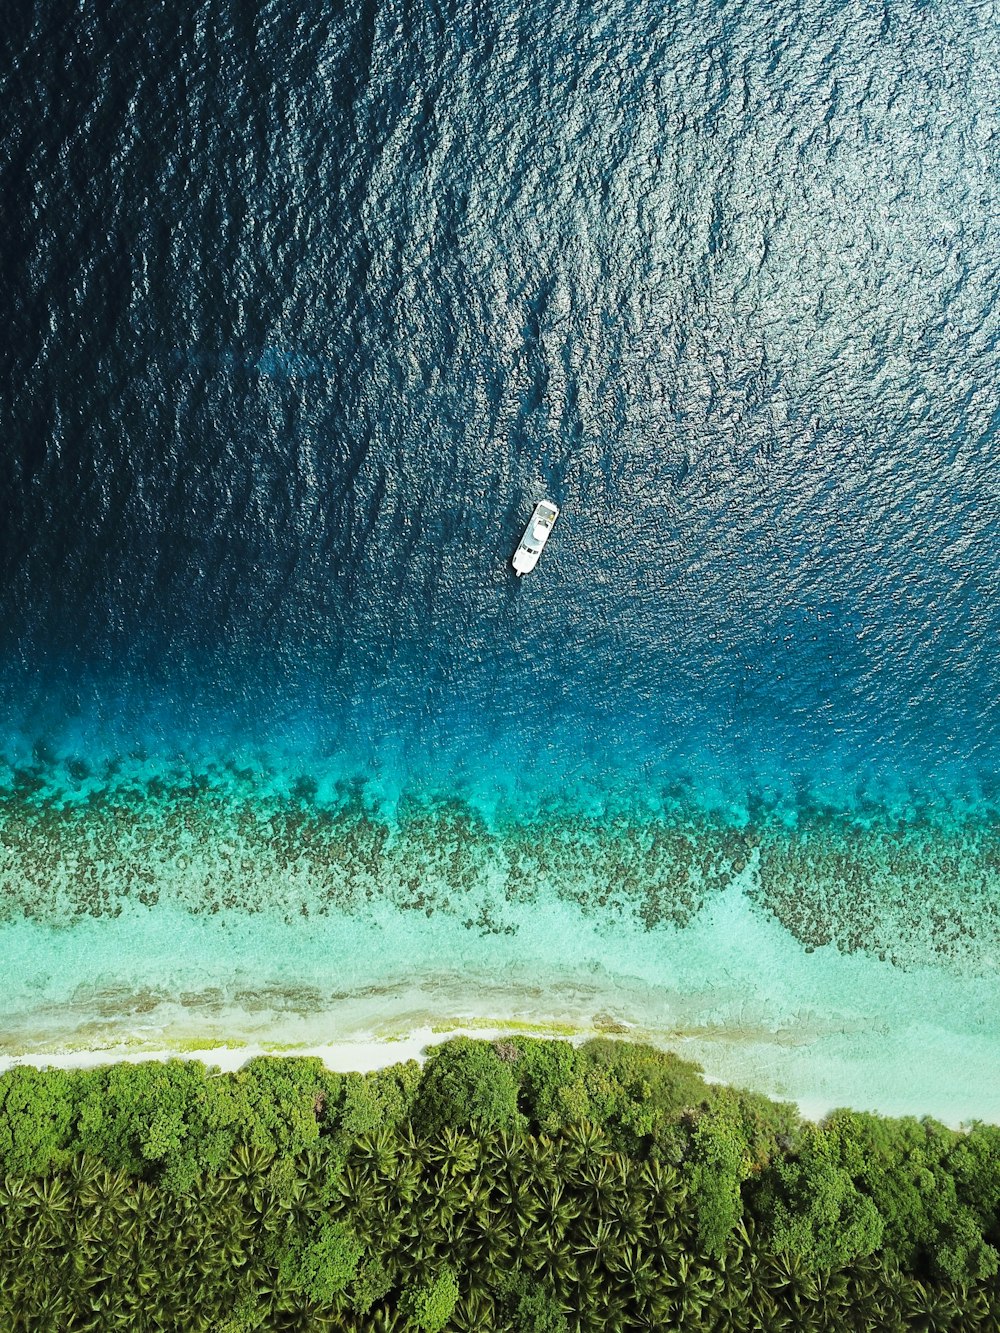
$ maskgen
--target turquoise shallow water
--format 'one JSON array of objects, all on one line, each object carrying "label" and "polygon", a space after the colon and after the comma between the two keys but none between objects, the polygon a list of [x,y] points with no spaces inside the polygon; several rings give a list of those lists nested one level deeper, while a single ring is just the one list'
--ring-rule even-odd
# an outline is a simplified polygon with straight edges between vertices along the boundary
[{"label": "turquoise shallow water", "polygon": [[[0,1027],[8,1050],[183,1034],[320,1037],[469,1015],[589,1023],[601,1014],[683,1040],[713,1071],[818,1100],[995,1115],[1000,764],[1000,496],[995,465],[1000,344],[1000,51],[994,7],[793,3],[523,3],[246,5],[208,0],[180,13],[156,0],[75,9],[36,0],[12,18],[0,70],[7,129],[0,146],[9,299],[0,341]],[[545,494],[563,511],[538,571],[518,583],[508,561],[532,503]]]},{"label": "turquoise shallow water", "polygon": [[680,788],[654,805],[551,797],[543,803],[479,806],[469,797],[413,795],[391,800],[360,779],[329,781],[240,766],[156,767],[147,759],[121,763],[112,777],[62,768],[59,793],[25,770],[0,803],[0,882],[4,900],[5,998],[2,1043],[7,1052],[36,1055],[62,1047],[242,1042],[301,1045],[473,1020],[636,1031],[700,1059],[711,1074],[752,1084],[816,1108],[844,1103],[962,1118],[1000,1115],[1000,1034],[992,1017],[997,980],[996,822],[981,810],[945,827],[927,813],[793,808],[705,809]]}]

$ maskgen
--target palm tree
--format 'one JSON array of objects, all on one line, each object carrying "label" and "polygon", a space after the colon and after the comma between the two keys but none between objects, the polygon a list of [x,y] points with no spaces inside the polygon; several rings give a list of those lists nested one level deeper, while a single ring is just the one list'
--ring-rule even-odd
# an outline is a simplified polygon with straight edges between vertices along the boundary
[{"label": "palm tree", "polygon": [[602,1128],[587,1120],[582,1120],[565,1126],[560,1135],[566,1165],[570,1170],[581,1164],[603,1156],[611,1150],[607,1136]]},{"label": "palm tree", "polygon": [[339,1164],[334,1154],[324,1148],[309,1148],[296,1157],[296,1171],[303,1183],[301,1202],[303,1207],[310,1209],[324,1208],[328,1206],[333,1196],[332,1178]]},{"label": "palm tree", "polygon": [[76,1194],[80,1205],[95,1217],[121,1217],[129,1211],[132,1205],[130,1178],[124,1172],[112,1172],[105,1168],[98,1171],[87,1170],[85,1176],[82,1172],[76,1183]]},{"label": "palm tree", "polygon": [[508,1222],[517,1233],[523,1233],[534,1224],[542,1208],[537,1195],[525,1178],[508,1177],[499,1179],[495,1184],[494,1193],[498,1215]]},{"label": "palm tree", "polygon": [[446,1126],[435,1139],[431,1141],[427,1148],[427,1159],[440,1175],[447,1178],[467,1174],[473,1171],[478,1163],[480,1154],[479,1142],[467,1134]]},{"label": "palm tree", "polygon": [[63,1176],[51,1176],[31,1181],[26,1201],[24,1215],[29,1221],[29,1242],[36,1251],[48,1248],[58,1251],[62,1246],[64,1237],[71,1223],[74,1202],[69,1186]]},{"label": "palm tree", "polygon": [[501,1129],[486,1146],[485,1160],[492,1173],[519,1173],[521,1168],[521,1137]]},{"label": "palm tree", "polygon": [[484,1292],[476,1290],[461,1296],[449,1321],[449,1328],[454,1329],[456,1333],[487,1333],[495,1327],[493,1303]]},{"label": "palm tree", "polygon": [[960,1330],[962,1314],[960,1304],[953,1291],[947,1288],[939,1288],[914,1280],[907,1294],[906,1307],[907,1326],[917,1333],[948,1333],[951,1329]]},{"label": "palm tree", "polygon": [[651,1159],[641,1163],[638,1170],[637,1184],[641,1195],[651,1210],[658,1214],[664,1212],[673,1212],[684,1206],[686,1192],[678,1172],[672,1167],[664,1164],[657,1159]]},{"label": "palm tree", "polygon": [[580,1231],[580,1240],[573,1252],[586,1263],[613,1271],[617,1261],[618,1243],[616,1236],[606,1221],[588,1218],[582,1224]]},{"label": "palm tree", "polygon": [[111,1330],[121,1326],[121,1319],[127,1312],[124,1292],[121,1285],[111,1280],[103,1280],[99,1285],[95,1285],[88,1294],[88,1311],[94,1319],[94,1328]]},{"label": "palm tree", "polygon": [[32,1182],[27,1177],[8,1175],[0,1179],[0,1216],[6,1219],[22,1214],[35,1197],[32,1190]]},{"label": "palm tree", "polygon": [[370,1333],[403,1333],[408,1322],[405,1316],[394,1306],[390,1307],[383,1305],[374,1310],[370,1316]]},{"label": "palm tree", "polygon": [[521,1153],[519,1168],[541,1184],[548,1185],[560,1178],[560,1153],[555,1141],[545,1133],[537,1136],[525,1136],[521,1142]]},{"label": "palm tree", "polygon": [[581,1217],[582,1205],[580,1201],[567,1193],[561,1181],[557,1180],[554,1184],[541,1191],[535,1190],[535,1196],[539,1205],[535,1223],[539,1236],[543,1238],[550,1249],[560,1249],[571,1227]]},{"label": "palm tree", "polygon": [[571,1310],[569,1314],[569,1322],[571,1330],[585,1328],[589,1328],[589,1314],[594,1308],[601,1288],[606,1284],[606,1280],[599,1267],[592,1265],[585,1265],[579,1269],[576,1280],[571,1289],[566,1293]]},{"label": "palm tree", "polygon": [[893,1333],[897,1327],[902,1328],[900,1313],[895,1307],[899,1304],[886,1286],[887,1270],[881,1261],[872,1256],[854,1262],[843,1276],[846,1286],[843,1299],[848,1312],[845,1322],[846,1326],[856,1329],[878,1328]]},{"label": "palm tree", "polygon": [[504,1219],[498,1217],[489,1231],[484,1234],[485,1247],[476,1260],[476,1270],[485,1284],[491,1288],[499,1287],[509,1276],[518,1238],[511,1223]]},{"label": "palm tree", "polygon": [[578,1327],[588,1333],[617,1333],[624,1328],[627,1317],[628,1303],[625,1293],[606,1279],[577,1288],[580,1292],[587,1291],[587,1301],[581,1301],[577,1313]]},{"label": "palm tree", "polygon": [[670,1216],[655,1220],[652,1224],[645,1242],[645,1246],[654,1259],[660,1272],[669,1273],[674,1272],[680,1260],[688,1251],[682,1240],[676,1220]]},{"label": "palm tree", "polygon": [[955,1292],[956,1300],[960,1308],[962,1320],[969,1329],[984,1329],[991,1321],[990,1301],[985,1290],[981,1287],[961,1288]]},{"label": "palm tree", "polygon": [[29,1198],[32,1208],[39,1214],[67,1214],[73,1211],[74,1202],[68,1183],[63,1176],[54,1175],[30,1181]]},{"label": "palm tree", "polygon": [[418,1195],[421,1185],[421,1173],[419,1164],[405,1155],[401,1155],[380,1174],[376,1186],[376,1190],[395,1202],[397,1206],[411,1203]]},{"label": "palm tree", "polygon": [[702,1313],[702,1317],[708,1329],[717,1329],[719,1333],[759,1333],[760,1326],[750,1306],[748,1291],[736,1289],[731,1285],[727,1284],[714,1293]]},{"label": "palm tree", "polygon": [[334,1182],[334,1211],[361,1215],[369,1211],[375,1202],[377,1195],[374,1180],[365,1165],[349,1163]]},{"label": "palm tree", "polygon": [[604,1215],[619,1241],[623,1244],[643,1245],[651,1233],[653,1222],[641,1198],[633,1188],[627,1188],[625,1193],[616,1194],[609,1198]]},{"label": "palm tree", "polygon": [[399,1157],[401,1145],[398,1137],[384,1124],[361,1136],[351,1147],[351,1157],[371,1164],[377,1173],[387,1173]]},{"label": "palm tree", "polygon": [[986,1299],[987,1309],[979,1318],[977,1333],[1000,1333],[1000,1310],[995,1303],[996,1298],[983,1293]]},{"label": "palm tree", "polygon": [[52,1282],[38,1292],[32,1303],[31,1318],[31,1327],[39,1333],[60,1333],[68,1327],[74,1312],[74,1304],[69,1292],[56,1282]]},{"label": "palm tree", "polygon": [[578,1279],[580,1270],[570,1250],[564,1246],[550,1241],[545,1247],[542,1259],[537,1268],[537,1275],[552,1291],[561,1292],[566,1290]]},{"label": "palm tree", "polygon": [[[122,1214],[118,1224],[122,1233],[127,1236],[137,1236],[141,1238],[156,1216],[160,1206],[159,1191],[149,1181],[139,1180],[132,1185],[127,1197],[127,1208]],[[245,1216],[241,1208],[240,1215]]]},{"label": "palm tree", "polygon": [[620,1193],[622,1184],[620,1175],[613,1162],[606,1157],[595,1157],[583,1161],[573,1176],[573,1184],[586,1201],[588,1209],[595,1209],[603,1213],[608,1210],[612,1200]]},{"label": "palm tree", "polygon": [[828,1325],[834,1325],[841,1321],[851,1304],[849,1296],[849,1277],[842,1269],[820,1271],[814,1275],[814,1298],[817,1311]]},{"label": "palm tree", "polygon": [[[641,1303],[637,1309],[628,1315],[627,1327],[637,1333],[663,1333],[672,1328],[670,1321],[670,1302],[664,1298],[653,1296]],[[734,1325],[733,1333],[738,1333]],[[726,1333],[730,1333],[727,1327]]]},{"label": "palm tree", "polygon": [[232,1180],[245,1185],[256,1186],[261,1179],[265,1177],[273,1162],[273,1153],[254,1144],[238,1143],[232,1152],[227,1165],[220,1175],[223,1179]]},{"label": "palm tree", "polygon": [[819,1295],[815,1276],[798,1256],[784,1253],[780,1253],[769,1257],[761,1277],[768,1290],[783,1304],[795,1313],[802,1313],[815,1304]]},{"label": "palm tree", "polygon": [[616,1237],[618,1244],[614,1253],[615,1273],[629,1288],[637,1300],[643,1300],[649,1297],[657,1286],[657,1275],[652,1255],[640,1245],[633,1243],[621,1244],[620,1239]]},{"label": "palm tree", "polygon": [[404,1237],[406,1226],[406,1219],[392,1198],[378,1198],[359,1229],[360,1238],[367,1243],[375,1245],[378,1249],[391,1251],[399,1247]]},{"label": "palm tree", "polygon": [[467,1194],[460,1182],[450,1178],[446,1178],[424,1196],[421,1217],[425,1237],[431,1238],[450,1252],[458,1244],[468,1224]]},{"label": "palm tree", "polygon": [[100,1175],[107,1167],[103,1160],[84,1151],[76,1154],[70,1159],[64,1171],[71,1188],[78,1192],[90,1182]]},{"label": "palm tree", "polygon": [[658,1274],[656,1287],[671,1299],[674,1314],[678,1321],[698,1316],[708,1304],[721,1282],[718,1274],[698,1258],[682,1253],[671,1271]]},{"label": "palm tree", "polygon": [[755,1322],[750,1327],[765,1329],[770,1333],[782,1333],[793,1328],[793,1320],[791,1315],[780,1308],[778,1303],[772,1295],[758,1284],[752,1291],[748,1303],[751,1317]]}]

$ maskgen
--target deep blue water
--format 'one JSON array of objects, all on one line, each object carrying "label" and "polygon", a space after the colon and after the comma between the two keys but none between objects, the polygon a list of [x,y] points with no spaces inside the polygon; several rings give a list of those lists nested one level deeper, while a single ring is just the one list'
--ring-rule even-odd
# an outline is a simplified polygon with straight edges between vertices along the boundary
[{"label": "deep blue water", "polygon": [[[439,792],[529,812],[554,795],[577,803],[689,801],[742,821],[759,806],[991,823],[1000,781],[998,374],[1000,367],[1000,30],[996,5],[703,0],[433,4],[47,3],[8,14],[0,59],[3,321],[0,331],[0,750],[12,770],[58,793],[100,783],[117,762],[201,769],[216,763],[320,783],[357,773],[380,794]],[[508,560],[533,503],[546,494],[564,510],[537,573],[518,583]]]}]

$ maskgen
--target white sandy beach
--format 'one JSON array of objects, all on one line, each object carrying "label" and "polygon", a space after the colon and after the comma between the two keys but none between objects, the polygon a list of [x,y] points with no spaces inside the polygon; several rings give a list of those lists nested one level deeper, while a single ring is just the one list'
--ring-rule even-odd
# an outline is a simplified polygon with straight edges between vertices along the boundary
[{"label": "white sandy beach", "polygon": [[[38,1053],[16,1057],[0,1055],[0,1074],[20,1064],[40,1068],[82,1069],[97,1067],[121,1061],[135,1063],[176,1059],[197,1060],[226,1072],[237,1070],[254,1057],[281,1055],[319,1058],[331,1071],[363,1073],[410,1060],[423,1061],[432,1047],[461,1035],[488,1040],[514,1035],[557,1038],[578,1044],[595,1036],[626,1040],[626,1034],[614,1034],[595,1028],[570,1034],[563,1030],[525,1032],[525,1027],[474,1026],[448,1028],[424,1027],[396,1039],[372,1037],[328,1042],[312,1046],[278,1047],[273,1044],[216,1045],[199,1048],[148,1047],[138,1044]],[[794,1099],[804,1117],[819,1121],[833,1106],[812,1099]],[[671,1043],[651,1039],[653,1045],[672,1050],[685,1059],[696,1058],[685,1048],[687,1041]],[[708,1082],[724,1082],[706,1071]]]},{"label": "white sandy beach", "polygon": [[487,1037],[510,1031],[582,1040],[591,1035],[630,1035],[698,1062],[709,1078],[796,1103],[811,1119],[841,1105],[893,1115],[931,1115],[952,1125],[977,1118],[1000,1123],[1000,1037],[991,1021],[996,979],[931,968],[904,970],[861,954],[843,955],[830,945],[807,954],[779,923],[753,906],[735,884],[685,929],[647,932],[596,920],[563,903],[523,908],[517,934],[483,937],[445,919],[412,918],[402,932],[396,919],[300,921],[194,919],[165,907],[55,933],[28,922],[6,928],[8,1013],[0,1037],[0,1062],[78,1065],[182,1056],[232,1068],[255,1054],[316,1054],[335,1069],[366,1070],[419,1056],[429,1044],[461,1031]]}]

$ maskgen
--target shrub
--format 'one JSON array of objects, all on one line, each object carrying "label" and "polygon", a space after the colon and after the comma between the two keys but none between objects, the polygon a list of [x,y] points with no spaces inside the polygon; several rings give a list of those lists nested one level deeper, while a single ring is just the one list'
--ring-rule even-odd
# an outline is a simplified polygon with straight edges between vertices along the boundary
[{"label": "shrub", "polygon": [[736,1227],[742,1215],[741,1183],[749,1174],[750,1160],[746,1141],[733,1117],[718,1113],[704,1115],[699,1120],[693,1134],[691,1157],[685,1168],[690,1200],[693,1206],[699,1242],[706,1255],[721,1256],[727,1238]]},{"label": "shrub", "polygon": [[985,1241],[981,1226],[970,1210],[959,1205],[939,1227],[929,1255],[933,1275],[939,1280],[961,1285],[997,1276],[999,1257],[995,1249]]},{"label": "shrub", "polygon": [[425,1133],[435,1134],[445,1127],[473,1127],[480,1130],[514,1129],[522,1123],[517,1104],[518,1089],[510,1063],[501,1060],[491,1045],[461,1037],[435,1048],[425,1066],[414,1106],[414,1120]]},{"label": "shrub", "polygon": [[336,1295],[345,1289],[357,1271],[364,1249],[362,1243],[347,1224],[325,1216],[307,1233],[287,1238],[278,1258],[278,1277],[281,1284],[291,1291],[298,1292],[320,1305],[328,1306]]},{"label": "shrub", "polygon": [[380,1258],[372,1256],[364,1260],[352,1283],[351,1290],[351,1305],[354,1310],[363,1315],[368,1313],[372,1306],[383,1299],[393,1287],[393,1278]]},{"label": "shrub", "polygon": [[552,1292],[540,1283],[536,1275],[518,1271],[504,1285],[503,1293],[505,1306],[511,1327],[519,1333],[568,1333],[569,1325],[559,1302]]},{"label": "shrub", "polygon": [[1000,1126],[977,1123],[966,1134],[958,1136],[946,1153],[945,1166],[955,1180],[958,1196],[962,1202],[971,1208],[985,1227],[990,1229],[994,1239],[999,1238],[997,1227],[1000,1220]]},{"label": "shrub", "polygon": [[259,1057],[250,1061],[232,1076],[233,1086],[238,1101],[241,1139],[276,1155],[286,1154],[293,1155],[316,1144],[322,1129],[330,1124],[342,1090],[342,1076],[326,1069],[318,1058],[291,1057],[287,1058]]},{"label": "shrub", "polygon": [[202,1172],[221,1170],[238,1141],[250,1144],[273,1156],[296,1154],[317,1143],[328,1103],[338,1100],[341,1079],[315,1059],[260,1057],[233,1074],[221,1075],[198,1062],[177,1060],[116,1065],[80,1074],[75,1146],[113,1166],[141,1175],[156,1169],[171,1188],[182,1192]]},{"label": "shrub", "polygon": [[909,1117],[892,1120],[875,1115],[841,1110],[828,1117],[826,1140],[857,1185],[872,1199],[884,1224],[883,1250],[892,1261],[912,1271],[923,1262],[937,1278],[962,1283],[988,1277],[997,1271],[998,1255],[983,1234],[995,1226],[996,1206],[1000,1198],[1000,1181],[996,1172],[998,1135],[982,1130],[962,1135],[929,1118],[919,1120]]},{"label": "shrub", "polygon": [[875,1251],[882,1241],[884,1224],[872,1199],[857,1189],[849,1173],[835,1162],[830,1144],[822,1133],[815,1130],[808,1138],[799,1157],[776,1162],[767,1173],[757,1197],[758,1211],[774,1248],[795,1256],[811,1270],[838,1268]]},{"label": "shrub", "polygon": [[458,1301],[459,1289],[454,1270],[446,1267],[430,1281],[409,1286],[405,1289],[401,1303],[401,1309],[413,1327],[425,1333],[439,1333],[444,1328]]},{"label": "shrub", "polygon": [[496,1042],[494,1048],[503,1059],[506,1049],[513,1051],[512,1070],[518,1085],[519,1105],[527,1120],[543,1132],[555,1132],[565,1123],[591,1119],[589,1100],[584,1081],[584,1071],[589,1062],[567,1041],[514,1038],[503,1043],[503,1051]]},{"label": "shrub", "polygon": [[256,1298],[251,1295],[246,1295],[239,1299],[231,1314],[215,1329],[212,1333],[256,1333],[263,1328],[266,1318]]},{"label": "shrub", "polygon": [[216,1125],[206,1124],[204,1113],[215,1094],[203,1063],[175,1061],[124,1064],[92,1070],[81,1076],[81,1092],[76,1133],[79,1148],[118,1169],[144,1175],[152,1168],[166,1174],[177,1189],[187,1188],[203,1166],[226,1157],[233,1144],[235,1111],[231,1111],[229,1132],[218,1142],[215,1133],[219,1117],[208,1116]]},{"label": "shrub", "polygon": [[773,1102],[763,1095],[720,1085],[712,1085],[710,1089],[711,1105],[724,1113],[733,1124],[737,1125],[748,1154],[750,1171],[755,1172],[762,1170],[779,1154],[797,1151],[806,1139],[806,1128],[797,1107],[793,1103]]},{"label": "shrub", "polygon": [[27,1174],[40,1174],[65,1158],[74,1116],[74,1076],[59,1070],[40,1071],[28,1066],[15,1068],[0,1076],[0,1166],[6,1171]]},{"label": "shrub", "polygon": [[[365,1076],[330,1074],[313,1060],[258,1060],[231,1076],[175,1061],[73,1073],[19,1069],[0,1077],[0,1291],[22,1327],[107,1326],[238,1333],[330,1323],[354,1333],[383,1324],[434,1333],[456,1325],[516,1333],[567,1333],[567,1323],[609,1328],[622,1311],[662,1328],[703,1306],[723,1269],[736,1264],[719,1308],[727,1327],[819,1328],[993,1327],[999,1317],[1000,1127],[977,1125],[965,1135],[934,1122],[837,1111],[821,1127],[803,1126],[793,1108],[704,1082],[696,1069],[656,1050],[601,1040],[582,1048],[515,1037],[499,1044],[458,1040],[433,1052],[422,1075],[414,1063]],[[737,1244],[726,1243],[745,1205],[752,1212]],[[530,1140],[520,1132],[529,1127],[557,1132]]]},{"label": "shrub", "polygon": [[342,1094],[337,1116],[336,1135],[347,1144],[381,1126],[393,1128],[399,1125],[409,1116],[420,1080],[421,1070],[417,1062],[412,1060],[402,1064],[364,1074],[346,1074],[342,1080]]},{"label": "shrub", "polygon": [[685,1111],[706,1106],[709,1093],[698,1066],[644,1044],[624,1042],[602,1038],[587,1042],[579,1050],[585,1063],[584,1080],[590,1106],[590,1117],[607,1129],[616,1148],[628,1152],[639,1152],[648,1138],[676,1146],[675,1128]]}]

